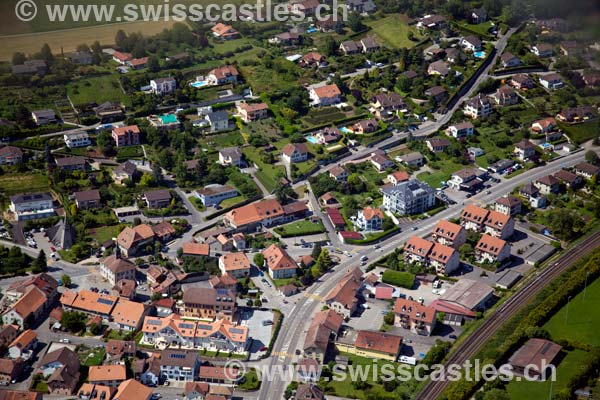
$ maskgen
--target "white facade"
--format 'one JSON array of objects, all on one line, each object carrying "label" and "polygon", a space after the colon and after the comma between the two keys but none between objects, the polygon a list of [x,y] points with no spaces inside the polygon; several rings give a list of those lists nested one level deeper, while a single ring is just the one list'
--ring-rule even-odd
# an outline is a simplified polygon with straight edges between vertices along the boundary
[{"label": "white facade", "polygon": [[68,148],[86,147],[92,145],[91,141],[87,132],[82,132],[84,133],[64,134],[64,141]]}]

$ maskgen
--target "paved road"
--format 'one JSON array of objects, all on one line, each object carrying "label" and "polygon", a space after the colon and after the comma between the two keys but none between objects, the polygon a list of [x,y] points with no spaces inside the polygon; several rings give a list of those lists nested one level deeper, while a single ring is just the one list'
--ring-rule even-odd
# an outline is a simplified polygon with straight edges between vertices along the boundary
[{"label": "paved road", "polygon": [[[336,266],[335,270],[324,276],[316,283],[307,290],[305,295],[299,299],[289,314],[285,318],[276,341],[273,347],[273,354],[283,354],[271,357],[269,364],[270,366],[291,364],[294,360],[294,353],[296,349],[301,349],[306,332],[314,313],[321,309],[322,305],[320,299],[327,295],[349,269],[357,264],[357,260],[352,258]],[[504,180],[491,188],[490,193],[482,192],[472,197],[470,201],[487,203],[511,191],[515,188],[523,184],[560,170],[563,165],[572,165],[584,160],[584,150],[549,163],[543,167],[534,169],[508,180]],[[381,242],[381,247],[378,254],[372,247],[364,247],[355,253],[354,257],[367,256],[370,262],[392,252],[412,235],[417,235],[421,236],[429,232],[439,220],[452,218],[457,216],[463,208],[462,204],[456,204],[424,221],[413,222],[406,227],[418,226],[416,231],[409,229]],[[273,380],[263,382],[261,387],[259,399],[276,399],[281,397],[288,382],[276,375]]]}]

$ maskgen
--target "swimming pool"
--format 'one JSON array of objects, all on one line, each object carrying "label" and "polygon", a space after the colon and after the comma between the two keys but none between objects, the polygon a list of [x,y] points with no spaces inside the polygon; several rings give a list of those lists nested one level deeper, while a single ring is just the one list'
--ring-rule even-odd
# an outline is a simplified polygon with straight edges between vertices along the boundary
[{"label": "swimming pool", "polygon": [[346,127],[341,127],[343,128],[339,128],[340,131],[347,134],[353,133],[353,132],[350,128]]},{"label": "swimming pool", "polygon": [[208,86],[208,82],[206,81],[197,81],[192,83],[189,85],[196,88],[205,87],[203,86]]},{"label": "swimming pool", "polygon": [[307,135],[306,140],[309,142],[314,144],[318,144],[318,140],[313,136],[308,136]]},{"label": "swimming pool", "polygon": [[168,124],[177,123],[178,121],[177,116],[174,114],[163,114],[165,115],[160,115],[159,118],[161,120],[162,124]]},{"label": "swimming pool", "polygon": [[478,52],[474,52],[474,56],[477,58],[485,58],[486,54],[484,51],[476,51]]},{"label": "swimming pool", "polygon": [[305,31],[309,34],[312,33],[317,32],[317,28],[315,27],[310,27]]}]

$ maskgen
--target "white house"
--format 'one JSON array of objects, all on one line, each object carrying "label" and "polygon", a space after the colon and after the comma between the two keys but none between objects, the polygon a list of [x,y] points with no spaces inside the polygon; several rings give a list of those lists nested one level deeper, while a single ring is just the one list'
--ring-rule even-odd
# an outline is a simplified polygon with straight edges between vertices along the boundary
[{"label": "white house", "polygon": [[341,102],[341,92],[336,84],[327,85],[318,87],[312,87],[309,91],[309,96],[312,104],[316,106],[327,106],[336,104]]},{"label": "white house", "polygon": [[283,148],[282,153],[282,157],[285,162],[289,164],[292,163],[296,163],[306,161],[308,158],[308,149],[305,143],[289,143]]},{"label": "white house", "polygon": [[91,141],[87,132],[83,132],[77,133],[66,134],[63,136],[65,144],[69,148],[86,147],[92,145]]},{"label": "white house", "polygon": [[166,78],[159,78],[151,80],[150,83],[152,93],[161,96],[174,92],[176,88],[176,80],[170,76]]},{"label": "white house", "polygon": [[384,216],[382,211],[378,208],[373,208],[369,206],[360,211],[359,209],[355,223],[356,227],[362,231],[373,231],[381,229]]}]

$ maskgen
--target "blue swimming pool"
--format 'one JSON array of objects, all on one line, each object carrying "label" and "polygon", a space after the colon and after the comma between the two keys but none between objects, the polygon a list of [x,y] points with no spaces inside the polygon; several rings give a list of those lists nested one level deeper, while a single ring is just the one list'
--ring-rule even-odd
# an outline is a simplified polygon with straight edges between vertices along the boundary
[{"label": "blue swimming pool", "polygon": [[206,81],[196,81],[191,83],[190,86],[197,88],[203,87],[208,85],[208,82]]},{"label": "blue swimming pool", "polygon": [[305,31],[309,34],[312,33],[317,32],[317,28],[315,27],[310,27]]},{"label": "blue swimming pool", "polygon": [[307,135],[306,140],[311,143],[316,144],[318,143],[318,140],[313,136],[308,136]]},{"label": "blue swimming pool", "polygon": [[339,128],[340,131],[347,134],[352,133],[353,133],[353,131],[347,127],[346,127]]},{"label": "blue swimming pool", "polygon": [[485,58],[486,54],[484,51],[478,51],[473,53],[476,58],[481,58],[479,59]]}]

